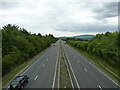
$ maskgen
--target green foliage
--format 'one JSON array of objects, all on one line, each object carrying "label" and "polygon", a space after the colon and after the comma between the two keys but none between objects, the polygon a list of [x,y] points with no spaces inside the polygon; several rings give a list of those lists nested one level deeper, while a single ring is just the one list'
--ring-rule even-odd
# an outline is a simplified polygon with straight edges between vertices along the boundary
[{"label": "green foliage", "polygon": [[116,43],[119,49],[120,49],[120,30],[116,38]]},{"label": "green foliage", "polygon": [[93,39],[86,41],[82,40],[84,41],[73,39],[66,39],[67,43],[84,51],[86,51],[91,54],[93,54],[99,57],[104,59],[109,65],[115,68],[120,68],[120,49],[117,48],[120,48],[120,32],[116,32],[110,33],[111,32],[107,32],[104,34],[97,34]]},{"label": "green foliage", "polygon": [[45,36],[42,36],[39,32],[38,35],[29,33],[28,31],[27,33],[27,30],[20,28],[18,27],[20,26],[17,26],[9,24],[5,26],[2,29],[2,57],[3,57],[2,61],[2,65],[3,65],[2,69],[3,73],[2,71],[3,76],[10,72],[13,68],[15,68],[23,63],[33,56],[40,52],[49,46],[53,43],[58,39],[54,38],[54,36],[50,34]]}]

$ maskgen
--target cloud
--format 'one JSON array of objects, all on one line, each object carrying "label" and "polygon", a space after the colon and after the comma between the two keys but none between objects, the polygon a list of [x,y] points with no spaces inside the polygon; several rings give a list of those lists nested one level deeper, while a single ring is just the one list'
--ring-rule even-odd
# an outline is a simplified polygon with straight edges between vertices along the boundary
[{"label": "cloud", "polygon": [[100,33],[110,31],[117,31],[118,29],[117,25],[115,26],[106,25],[104,24],[105,25],[99,24],[97,24],[93,23],[95,24],[91,23],[82,24],[74,23],[66,23],[68,24],[64,24],[57,28],[56,29],[61,31],[65,31],[76,32],[81,33],[79,32],[83,33],[94,32],[95,33],[99,32]]},{"label": "cloud", "polygon": [[96,14],[95,18],[100,19],[104,19],[108,18],[117,17],[118,15],[118,2],[109,2],[105,3],[102,3],[100,6],[98,5],[99,8],[97,8],[97,7],[93,9],[93,12],[97,13]]},{"label": "cloud", "polygon": [[1,9],[5,9],[3,10],[10,9],[15,7],[19,7],[19,3],[17,2],[1,2],[2,8],[0,8]]},{"label": "cloud", "polygon": [[27,0],[24,2],[20,0],[18,0],[15,2],[6,2],[7,0],[6,1],[2,1],[2,8],[0,8],[0,11],[3,13],[0,13],[0,17],[1,23],[0,21],[0,26],[3,26],[9,23],[18,25],[34,33],[48,34],[51,33],[56,36],[74,35],[73,34],[92,33],[102,32],[109,31],[113,31],[117,30],[118,21],[117,16],[118,18],[117,9],[117,3],[115,2],[80,2],[79,0],[71,1],[63,1],[65,0],[60,1],[50,0],[52,1],[44,0],[45,1],[39,0]]}]

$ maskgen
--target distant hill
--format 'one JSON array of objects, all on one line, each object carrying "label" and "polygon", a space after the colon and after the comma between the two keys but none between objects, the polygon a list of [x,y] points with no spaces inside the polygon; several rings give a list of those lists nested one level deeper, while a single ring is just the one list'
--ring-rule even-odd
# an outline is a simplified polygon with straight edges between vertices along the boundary
[{"label": "distant hill", "polygon": [[80,35],[78,36],[73,36],[76,38],[86,39],[90,39],[94,37],[96,35]]},{"label": "distant hill", "polygon": [[68,36],[57,37],[60,38],[62,39],[63,38],[77,38],[86,39],[90,39],[94,37],[96,35],[80,35],[76,36],[72,36],[66,37]]}]

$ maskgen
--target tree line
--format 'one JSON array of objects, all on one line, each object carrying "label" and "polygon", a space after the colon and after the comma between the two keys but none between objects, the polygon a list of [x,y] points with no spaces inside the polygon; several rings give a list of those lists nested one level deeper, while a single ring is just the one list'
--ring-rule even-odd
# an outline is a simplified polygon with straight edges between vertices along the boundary
[{"label": "tree line", "polygon": [[115,68],[120,68],[120,32],[107,32],[104,34],[97,34],[93,39],[89,40],[85,39],[69,38],[63,39],[67,41],[67,43],[83,51],[85,51],[91,54],[99,57],[106,61],[109,65]]},{"label": "tree line", "polygon": [[22,64],[30,58],[34,56],[45,49],[46,48],[50,46],[51,44],[56,42],[57,40],[54,36],[50,34],[48,35],[42,36],[40,33],[36,34],[32,34],[25,29],[24,28],[20,28],[19,26],[9,24],[3,27],[2,28],[2,76],[6,75],[8,73],[13,69],[17,67]]}]

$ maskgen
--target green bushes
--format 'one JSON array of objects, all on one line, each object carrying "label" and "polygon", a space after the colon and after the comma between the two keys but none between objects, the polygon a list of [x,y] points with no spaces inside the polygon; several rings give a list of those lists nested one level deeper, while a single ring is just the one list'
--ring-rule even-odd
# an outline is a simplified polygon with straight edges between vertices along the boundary
[{"label": "green bushes", "polygon": [[70,41],[72,40],[68,41],[69,45],[70,43],[71,45],[76,47],[82,50],[87,50],[88,42],[86,41]]},{"label": "green bushes", "polygon": [[109,65],[115,68],[120,68],[120,50],[118,49],[119,45],[119,42],[120,40],[117,40],[120,38],[118,38],[120,34],[120,32],[114,32],[112,33],[108,32],[104,34],[97,34],[93,39],[86,41],[79,41],[77,40],[76,42],[76,39],[72,40],[74,39],[70,40],[72,39],[67,40],[67,43],[84,51],[86,51],[91,54],[93,54],[99,57],[104,59]]},{"label": "green bushes", "polygon": [[40,52],[46,48],[51,45],[51,43],[57,42],[55,41],[58,39],[54,38],[54,36],[50,34],[45,36],[43,36],[39,33],[38,35],[29,33],[28,31],[27,33],[27,30],[20,28],[19,27],[14,25],[9,24],[5,26],[2,29],[2,58],[3,56],[2,61],[2,74],[3,76],[10,72],[10,71],[23,63],[33,56]]}]

